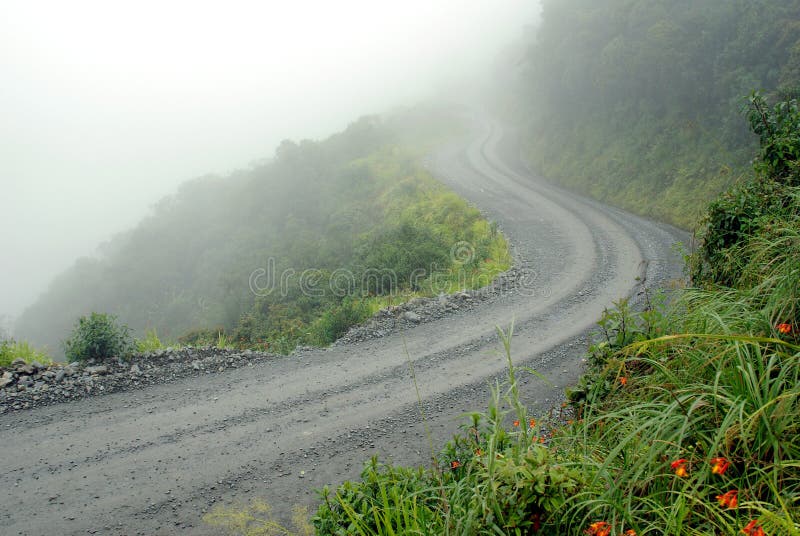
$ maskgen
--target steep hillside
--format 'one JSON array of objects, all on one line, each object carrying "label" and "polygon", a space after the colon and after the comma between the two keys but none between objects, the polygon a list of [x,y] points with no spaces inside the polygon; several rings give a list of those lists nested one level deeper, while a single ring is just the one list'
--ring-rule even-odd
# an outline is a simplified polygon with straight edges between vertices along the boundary
[{"label": "steep hillside", "polygon": [[534,169],[544,176],[608,202],[689,228],[696,222],[706,202],[746,172],[756,141],[741,121],[742,96],[757,88],[768,94],[796,94],[800,80],[800,0],[781,1],[707,0],[702,2],[649,0],[545,0],[542,21],[507,68],[516,76],[513,115],[524,130],[528,141],[525,154]]},{"label": "steep hillside", "polygon": [[[94,310],[115,314],[139,334],[151,327],[163,338],[194,343],[216,341],[221,332],[238,345],[287,352],[299,343],[326,344],[380,306],[412,295],[450,289],[430,289],[431,273],[445,272],[447,281],[458,281],[455,271],[496,273],[508,267],[508,255],[504,240],[476,210],[431,178],[417,163],[418,153],[452,127],[452,119],[428,108],[397,113],[388,118],[366,117],[325,141],[282,142],[273,159],[225,177],[205,176],[184,184],[175,195],[165,199],[134,229],[104,244],[98,257],[82,259],[55,280],[50,287],[19,320],[17,334],[59,354],[60,344],[78,318]],[[458,242],[469,242],[470,255],[467,263],[456,262],[450,251]]]}]

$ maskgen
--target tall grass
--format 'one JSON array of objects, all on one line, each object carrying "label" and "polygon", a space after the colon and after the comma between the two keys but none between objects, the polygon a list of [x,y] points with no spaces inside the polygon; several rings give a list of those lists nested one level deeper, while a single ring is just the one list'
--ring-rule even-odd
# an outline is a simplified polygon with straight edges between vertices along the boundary
[{"label": "tall grass", "polygon": [[668,301],[655,295],[642,312],[635,312],[622,300],[601,319],[599,337],[590,349],[590,367],[580,384],[568,392],[575,419],[532,422],[516,388],[518,375],[533,372],[514,368],[511,359],[511,333],[499,332],[508,365],[507,381],[495,386],[486,412],[472,414],[462,431],[442,450],[436,470],[398,468],[371,460],[358,483],[350,482],[326,495],[314,521],[318,534],[430,534],[701,535],[713,534],[800,535],[800,411],[800,341],[798,337],[798,308],[800,273],[800,224],[793,209],[760,223],[764,230],[733,246],[743,253],[735,266],[736,284],[726,288],[715,286],[684,290]]}]

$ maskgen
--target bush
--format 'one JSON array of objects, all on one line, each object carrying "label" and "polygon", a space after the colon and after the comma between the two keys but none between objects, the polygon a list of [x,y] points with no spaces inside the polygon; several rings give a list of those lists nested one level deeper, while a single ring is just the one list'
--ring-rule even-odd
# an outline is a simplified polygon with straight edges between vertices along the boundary
[{"label": "bush", "polygon": [[360,323],[370,316],[371,310],[366,302],[354,300],[350,298],[345,298],[340,305],[325,311],[321,317],[311,326],[311,330],[309,336],[311,343],[319,345],[326,345],[330,344],[346,333],[350,327]]},{"label": "bush", "polygon": [[90,316],[80,318],[68,340],[64,342],[65,354],[69,361],[104,360],[116,357],[126,357],[132,353],[134,347],[129,327],[119,324],[117,318],[112,315],[92,312]]},{"label": "bush", "polygon": [[796,100],[792,99],[781,102],[770,108],[763,97],[756,93],[749,98],[748,118],[753,132],[759,136],[761,149],[754,167],[757,174],[756,179],[733,187],[711,203],[701,225],[699,250],[690,259],[690,271],[695,284],[735,285],[744,266],[749,263],[749,251],[744,246],[751,237],[762,236],[774,227],[774,222],[797,215],[796,193],[800,180],[800,134],[800,111]]}]

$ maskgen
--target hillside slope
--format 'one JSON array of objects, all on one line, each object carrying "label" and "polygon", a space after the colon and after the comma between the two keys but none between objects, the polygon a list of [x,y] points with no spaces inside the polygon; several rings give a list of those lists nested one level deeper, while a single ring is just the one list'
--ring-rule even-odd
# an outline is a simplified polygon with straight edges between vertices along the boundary
[{"label": "hillside slope", "polygon": [[[505,239],[473,208],[437,182],[417,163],[420,152],[455,127],[449,113],[425,107],[381,118],[365,117],[325,141],[282,142],[272,159],[225,177],[207,176],[183,184],[175,195],[161,201],[137,227],[104,244],[98,257],[82,259],[55,280],[48,289],[19,319],[16,335],[47,346],[58,357],[61,344],[78,318],[94,310],[114,314],[140,334],[150,327],[162,338],[196,344],[216,342],[220,333],[238,346],[286,353],[300,343],[322,345],[332,342],[352,324],[366,318],[378,307],[413,295],[458,290],[458,283],[474,273],[485,274],[484,282],[510,265]],[[470,249],[469,260],[454,259],[451,250],[464,242]],[[437,289],[431,289],[433,273],[437,272]]]},{"label": "hillside slope", "polygon": [[[746,173],[757,142],[741,120],[742,97],[755,89],[771,94],[796,94],[800,85],[800,1],[740,0],[675,1],[643,0],[545,0],[541,23],[506,61],[506,71],[511,78],[515,101],[508,114],[525,132],[526,143],[523,152],[534,168],[547,178],[610,203],[688,228],[695,225],[707,201]],[[501,87],[501,102],[509,91]]]}]

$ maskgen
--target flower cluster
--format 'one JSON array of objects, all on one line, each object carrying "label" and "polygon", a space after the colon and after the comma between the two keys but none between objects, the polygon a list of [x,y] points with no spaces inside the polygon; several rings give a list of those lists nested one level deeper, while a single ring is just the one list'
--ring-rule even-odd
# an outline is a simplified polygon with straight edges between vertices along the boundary
[{"label": "flower cluster", "polygon": [[[591,536],[610,536],[612,529],[611,525],[605,521],[598,521],[593,523],[584,531],[586,535]],[[625,536],[637,536],[636,531],[632,529],[628,529],[622,534]]]},{"label": "flower cluster", "polygon": [[735,509],[738,505],[738,490],[733,489],[721,495],[717,495],[716,498],[720,506],[724,508]]},{"label": "flower cluster", "polygon": [[723,475],[727,470],[730,464],[730,463],[726,458],[722,457],[719,457],[709,460],[712,465],[712,474]]},{"label": "flower cluster", "polygon": [[777,324],[776,328],[778,332],[782,334],[787,335],[792,333],[792,328],[791,324],[787,323],[779,323],[781,324]]},{"label": "flower cluster", "polygon": [[688,463],[687,459],[681,458],[674,461],[670,464],[671,469],[674,471],[675,475],[681,478],[687,477],[689,474],[687,467]]},{"label": "flower cluster", "polygon": [[766,535],[762,527],[758,524],[757,520],[752,520],[740,531],[744,534],[750,536],[766,536]]},{"label": "flower cluster", "polygon": [[603,521],[599,521],[591,524],[588,529],[586,529],[585,533],[590,536],[610,536],[611,532],[611,525],[607,522]]},{"label": "flower cluster", "polygon": [[[723,508],[734,509],[738,508],[738,503],[739,489],[732,489],[715,497],[719,506]],[[727,471],[731,464],[727,458],[723,457],[716,457],[709,460],[711,467],[711,473],[722,476]],[[683,458],[671,462],[670,466],[676,476],[683,478],[689,476],[689,461]],[[741,529],[741,533],[750,536],[766,536],[765,532],[757,520],[751,520],[745,527]],[[601,536],[608,533],[598,532],[587,532],[587,534],[600,534]]]}]

